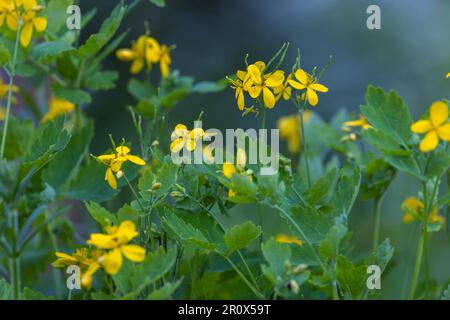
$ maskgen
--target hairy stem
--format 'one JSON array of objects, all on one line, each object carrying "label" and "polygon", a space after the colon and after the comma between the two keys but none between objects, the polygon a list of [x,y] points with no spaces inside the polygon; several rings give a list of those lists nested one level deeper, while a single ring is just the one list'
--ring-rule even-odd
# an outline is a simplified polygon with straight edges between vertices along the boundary
[{"label": "hairy stem", "polygon": [[304,110],[300,108],[299,112],[300,122],[300,126],[301,130],[300,131],[301,137],[301,141],[303,145],[303,154],[305,162],[305,170],[306,168],[308,186],[310,189],[311,185],[311,176],[309,167],[309,163],[307,149],[307,144],[305,136],[304,119]]}]

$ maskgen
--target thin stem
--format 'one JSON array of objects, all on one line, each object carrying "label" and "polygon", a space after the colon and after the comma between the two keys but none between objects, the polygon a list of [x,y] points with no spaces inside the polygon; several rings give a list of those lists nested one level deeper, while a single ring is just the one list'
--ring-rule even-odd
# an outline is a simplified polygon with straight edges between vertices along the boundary
[{"label": "thin stem", "polygon": [[307,179],[309,189],[311,186],[311,176],[309,167],[309,163],[307,149],[307,145],[305,136],[304,119],[304,111],[305,110],[301,109],[299,110],[300,122],[301,131],[300,129],[301,136],[301,140],[303,145],[303,153],[305,161],[305,167],[307,174]]},{"label": "thin stem", "polygon": [[381,209],[382,197],[378,197],[374,199],[373,217],[374,221],[373,232],[373,240],[372,251],[376,251],[377,248],[379,243],[380,235],[381,213]]},{"label": "thin stem", "polygon": [[[258,223],[260,226],[262,230],[263,228],[263,219],[262,206],[259,202],[258,204]],[[261,232],[260,241],[260,245],[262,244],[263,240],[263,232]]]},{"label": "thin stem", "polygon": [[266,109],[263,105],[262,107],[262,120],[261,129],[266,129]]},{"label": "thin stem", "polygon": [[0,149],[0,159],[3,159],[5,150],[7,135],[10,114],[13,97],[13,88],[16,69],[17,56],[19,43],[20,35],[22,24],[22,19],[20,15],[18,15],[18,28],[15,43],[12,63],[11,68],[8,72],[9,78],[9,88],[7,101],[7,105],[4,123],[3,130],[2,139]]},{"label": "thin stem", "polygon": [[232,267],[241,278],[247,285],[257,297],[259,299],[263,300],[265,299],[264,295],[257,290],[250,282],[245,276],[229,258],[221,253],[216,251],[219,255],[223,257]]},{"label": "thin stem", "polygon": [[422,258],[423,254],[423,245],[424,241],[423,240],[424,234],[422,231],[421,236],[419,240],[416,253],[416,257],[411,284],[409,292],[408,297],[409,300],[413,300],[415,295],[415,292],[421,267]]}]

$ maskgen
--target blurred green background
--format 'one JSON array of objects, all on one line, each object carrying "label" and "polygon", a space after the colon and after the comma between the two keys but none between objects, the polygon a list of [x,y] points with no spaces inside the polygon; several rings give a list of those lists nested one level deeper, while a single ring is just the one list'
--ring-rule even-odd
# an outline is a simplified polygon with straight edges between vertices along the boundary
[{"label": "blurred green background", "polygon": [[[320,96],[320,104],[314,110],[327,120],[342,107],[357,115],[358,106],[364,102],[364,96],[368,84],[380,86],[387,90],[394,89],[404,98],[415,118],[424,112],[433,101],[450,96],[450,81],[443,78],[450,69],[449,13],[450,4],[448,0],[421,1],[399,0],[394,1],[332,0],[303,1],[299,0],[167,0],[166,8],[161,9],[144,0],[126,19],[120,31],[131,30],[121,47],[128,47],[132,41],[145,32],[144,21],[149,23],[152,35],[164,44],[174,44],[178,47],[172,52],[173,68],[198,80],[218,80],[244,66],[244,55],[250,53],[249,61],[268,60],[286,40],[292,44],[283,67],[288,71],[295,59],[297,47],[301,50],[303,67],[307,70],[327,64],[329,55],[333,55],[333,63],[321,80],[331,91]],[[382,207],[382,238],[389,237],[396,250],[389,272],[382,282],[383,298],[404,298],[412,271],[418,235],[415,225],[403,225],[400,205],[404,198],[416,194],[419,186],[416,181],[404,176],[399,176],[389,190]],[[130,118],[124,107],[134,102],[125,89],[130,76],[128,70],[130,64],[121,62],[111,56],[106,63],[106,68],[120,70],[120,80],[116,90],[95,95],[94,100],[86,111],[96,122],[96,134],[92,147],[92,153],[100,153],[109,147],[107,133],[113,133],[117,139],[122,137],[133,141],[135,135]],[[176,107],[170,116],[168,132],[177,122],[185,123],[190,127],[200,111],[204,110],[204,127],[225,128],[246,128],[259,126],[260,120],[250,116],[243,118],[236,105],[232,89],[220,93],[190,96]],[[350,216],[356,254],[366,254],[371,246],[372,228],[371,203],[359,202]],[[450,235],[445,231],[433,235],[430,246],[431,275],[441,283],[450,277]],[[105,0],[80,0],[83,13],[96,6],[97,16],[82,33],[83,38],[97,31],[104,18],[108,16],[117,1]],[[381,6],[381,30],[368,30],[366,26],[367,8],[371,3]],[[281,103],[268,113],[268,128],[274,127],[279,116],[295,112],[289,104]],[[234,211],[236,219],[243,220],[256,217],[256,208],[243,206]],[[266,211],[266,220],[277,213]]]}]

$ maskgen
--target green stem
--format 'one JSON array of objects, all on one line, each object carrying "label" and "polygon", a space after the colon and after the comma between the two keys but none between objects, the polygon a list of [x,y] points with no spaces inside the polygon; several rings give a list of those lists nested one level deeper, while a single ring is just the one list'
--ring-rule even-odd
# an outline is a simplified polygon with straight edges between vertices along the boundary
[{"label": "green stem", "polygon": [[374,221],[373,232],[373,241],[372,250],[375,252],[378,246],[380,237],[380,233],[381,215],[381,210],[382,197],[378,197],[374,199],[373,217]]},{"label": "green stem", "polygon": [[265,298],[263,294],[258,291],[237,267],[228,257],[216,251],[219,255],[223,257],[232,267],[241,278],[247,285],[256,296],[259,299],[264,300]]},{"label": "green stem", "polygon": [[18,23],[18,28],[15,43],[12,63],[11,68],[8,72],[9,78],[9,88],[7,101],[7,105],[4,123],[3,130],[2,139],[0,149],[0,159],[3,159],[5,150],[7,135],[10,114],[13,97],[13,90],[14,80],[16,72],[16,66],[18,49],[21,29],[22,25],[22,20],[19,14]]},{"label": "green stem", "polygon": [[262,107],[262,120],[261,129],[266,129],[266,109],[263,105]]},{"label": "green stem", "polygon": [[413,271],[413,275],[409,292],[408,297],[409,300],[413,300],[415,296],[415,292],[417,284],[420,271],[423,253],[423,245],[424,241],[423,240],[424,234],[422,231],[421,237],[419,240],[416,253],[416,258],[414,267]]},{"label": "green stem", "polygon": [[[262,206],[259,202],[258,204],[258,223],[260,226],[262,230],[263,228],[263,219]],[[262,244],[263,240],[263,232],[261,232],[260,241],[260,245]]]},{"label": "green stem", "polygon": [[310,189],[311,185],[311,176],[309,167],[309,163],[307,149],[307,145],[305,136],[304,119],[304,110],[300,108],[299,112],[300,120],[300,124],[301,130],[300,130],[302,145],[303,143],[303,154],[305,161],[305,170],[306,168],[308,186]]}]

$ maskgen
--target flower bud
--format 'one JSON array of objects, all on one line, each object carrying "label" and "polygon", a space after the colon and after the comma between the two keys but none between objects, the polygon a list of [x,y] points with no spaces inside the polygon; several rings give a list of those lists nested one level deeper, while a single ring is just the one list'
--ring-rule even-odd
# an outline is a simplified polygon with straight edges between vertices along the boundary
[{"label": "flower bud", "polygon": [[299,292],[299,287],[298,283],[294,280],[290,280],[288,284],[288,289],[295,294],[298,294]]},{"label": "flower bud", "polygon": [[300,264],[293,269],[293,274],[295,274],[296,275],[301,273],[307,270],[308,266],[306,264],[302,263],[303,264]]},{"label": "flower bud", "polygon": [[176,185],[175,183],[175,188],[179,191],[184,194],[186,193],[186,189],[184,187],[177,183]]},{"label": "flower bud", "polygon": [[152,190],[156,190],[160,189],[162,184],[159,182],[154,182],[152,185]]},{"label": "flower bud", "polygon": [[156,147],[159,146],[159,142],[160,141],[157,140],[153,141],[151,145],[152,147]]},{"label": "flower bud", "polygon": [[119,179],[123,177],[123,175],[124,175],[122,170],[120,170],[116,173],[116,177]]}]

